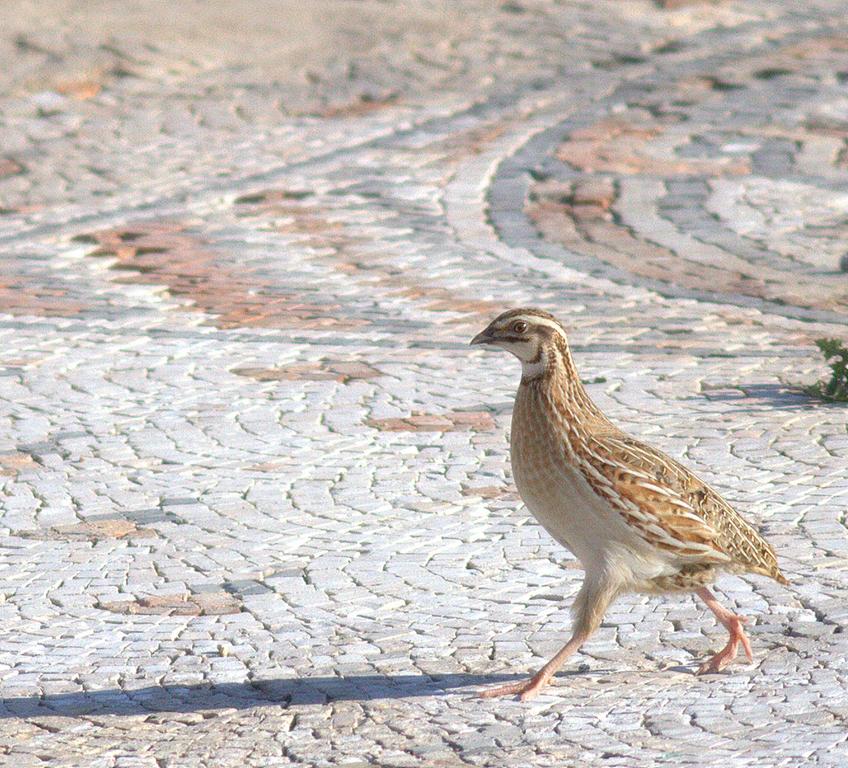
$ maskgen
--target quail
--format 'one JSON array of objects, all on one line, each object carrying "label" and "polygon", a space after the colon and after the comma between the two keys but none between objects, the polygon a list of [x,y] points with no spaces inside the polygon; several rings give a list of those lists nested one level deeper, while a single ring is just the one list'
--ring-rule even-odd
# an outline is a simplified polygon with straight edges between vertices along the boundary
[{"label": "quail", "polygon": [[573,606],[574,619],[571,638],[553,658],[530,679],[482,691],[484,697],[518,694],[523,701],[535,696],[599,626],[608,607],[619,596],[629,592],[650,593],[695,592],[730,633],[726,646],[699,667],[698,674],[720,671],[735,659],[740,644],[750,662],[754,659],[743,625],[747,619],[723,607],[708,587],[720,572],[764,574],[786,585],[772,548],[717,492],[675,460],[614,426],[589,397],[575,369],[563,325],[552,315],[539,309],[523,308],[505,311],[471,341],[471,345],[490,344],[512,353],[521,361],[522,374],[514,405],[510,437],[510,455],[515,484],[524,503],[547,532],[576,556],[586,574]]}]

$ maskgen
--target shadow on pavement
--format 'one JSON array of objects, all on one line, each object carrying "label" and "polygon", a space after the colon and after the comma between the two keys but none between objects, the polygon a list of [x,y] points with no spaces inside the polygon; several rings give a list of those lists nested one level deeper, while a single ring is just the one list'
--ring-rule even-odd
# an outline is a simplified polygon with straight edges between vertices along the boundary
[{"label": "shadow on pavement", "polygon": [[374,675],[259,680],[250,682],[180,686],[150,686],[132,690],[111,689],[87,692],[71,692],[37,696],[0,699],[0,718],[50,716],[113,715],[133,715],[160,712],[190,712],[213,709],[245,709],[267,705],[312,704],[319,705],[334,701],[366,701],[443,695],[455,689],[464,689],[463,694],[472,694],[479,688],[523,678],[522,674],[477,675],[473,674],[448,674],[437,676],[411,675],[382,676]]},{"label": "shadow on pavement", "polygon": [[814,398],[804,392],[800,386],[781,384],[751,384],[749,385],[729,385],[725,387],[707,390],[700,395],[715,401],[735,402],[737,410],[744,412],[759,412],[776,410],[809,411],[816,408],[827,407],[840,404]]}]

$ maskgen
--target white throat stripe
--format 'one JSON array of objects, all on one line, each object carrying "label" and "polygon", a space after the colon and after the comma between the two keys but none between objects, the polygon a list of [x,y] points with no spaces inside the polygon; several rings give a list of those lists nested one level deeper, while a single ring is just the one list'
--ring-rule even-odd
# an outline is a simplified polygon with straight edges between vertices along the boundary
[{"label": "white throat stripe", "polygon": [[544,374],[547,368],[548,362],[547,355],[542,349],[538,356],[538,360],[533,361],[521,360],[522,368],[522,379],[529,380],[535,378]]}]

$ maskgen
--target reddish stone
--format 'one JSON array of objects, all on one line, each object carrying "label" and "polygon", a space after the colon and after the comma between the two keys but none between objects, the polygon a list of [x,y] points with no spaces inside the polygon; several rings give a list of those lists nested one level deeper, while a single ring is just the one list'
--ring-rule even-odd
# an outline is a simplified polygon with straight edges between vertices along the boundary
[{"label": "reddish stone", "polygon": [[519,498],[515,486],[491,486],[463,487],[461,493],[466,496],[475,496],[486,499],[493,500],[514,500]]},{"label": "reddish stone", "polygon": [[18,174],[23,172],[23,167],[16,161],[7,157],[0,157],[0,178],[2,178]]},{"label": "reddish stone", "polygon": [[198,606],[201,615],[222,615],[238,613],[241,609],[241,601],[233,595],[227,592],[223,592],[206,593],[195,595],[189,599]]},{"label": "reddish stone", "polygon": [[0,454],[0,476],[13,476],[23,471],[37,469],[39,465],[28,454],[16,452],[14,453]]},{"label": "reddish stone", "polygon": [[196,603],[188,602],[186,595],[161,597],[153,596],[139,598],[135,600],[98,603],[97,607],[115,613],[131,615],[200,615],[200,608]]},{"label": "reddish stone", "polygon": [[189,616],[233,614],[241,611],[241,600],[224,591],[197,595],[187,595],[147,596],[128,601],[116,601],[99,603],[97,607],[115,613],[131,615],[182,615]]},{"label": "reddish stone", "polygon": [[592,177],[581,179],[575,182],[572,195],[573,203],[578,206],[592,206],[605,210],[609,209],[616,197],[614,181],[608,177]]},{"label": "reddish stone", "polygon": [[102,84],[93,79],[81,79],[64,81],[56,85],[56,91],[62,94],[78,100],[87,100],[93,98],[99,94],[102,88]]},{"label": "reddish stone", "polygon": [[[760,265],[752,275],[753,267],[730,253],[717,265],[687,260],[685,253],[677,253],[639,237],[630,228],[618,224],[598,206],[574,205],[574,186],[541,182],[532,189],[526,212],[543,236],[579,253],[586,254],[633,274],[692,289],[737,293],[794,305],[834,310],[845,309],[848,296],[840,286],[827,287],[817,280],[798,275],[788,282],[784,273]],[[675,346],[680,347],[682,342],[676,339]]]},{"label": "reddish stone", "polygon": [[3,273],[0,277],[0,312],[21,316],[72,317],[77,317],[86,307],[77,301],[68,298],[65,290],[44,285],[35,276],[19,272],[20,264],[13,258],[0,263]]},{"label": "reddish stone", "polygon": [[233,369],[233,373],[252,378],[258,381],[306,380],[310,381],[333,380],[345,383],[355,380],[374,378],[381,375],[378,370],[364,363],[354,362],[319,362],[321,363],[294,364],[277,368],[241,368]]},{"label": "reddish stone", "polygon": [[446,432],[453,431],[489,431],[495,429],[496,425],[490,413],[483,411],[479,412],[450,412],[443,414],[416,414],[403,418],[366,419],[366,425],[382,431]]},{"label": "reddish stone", "polygon": [[306,301],[300,293],[282,292],[277,282],[256,275],[247,270],[237,270],[229,266],[202,240],[188,231],[188,225],[176,222],[148,221],[82,235],[75,239],[99,245],[88,255],[112,257],[116,260],[111,269],[121,273],[116,282],[131,284],[164,284],[172,296],[190,299],[193,308],[215,316],[214,324],[221,328],[258,327],[293,328],[356,327],[362,323],[340,320],[331,313],[340,309],[339,305],[330,303],[316,304]]},{"label": "reddish stone", "polygon": [[146,528],[139,528],[131,521],[120,519],[109,519],[54,527],[46,530],[26,531],[18,532],[16,535],[26,538],[48,540],[63,540],[67,541],[82,540],[94,542],[109,539],[127,539],[150,538],[157,536],[156,530]]},{"label": "reddish stone", "polygon": [[477,155],[484,151],[488,145],[502,136],[519,120],[526,115],[518,115],[512,119],[499,121],[461,131],[430,145],[432,151],[444,150],[445,154],[442,158],[442,162],[456,162],[470,155]]},{"label": "reddish stone", "polygon": [[557,151],[557,157],[570,165],[587,173],[605,172],[626,175],[642,173],[660,176],[669,176],[699,174],[704,175],[745,174],[750,173],[750,163],[744,158],[724,158],[710,159],[660,157],[649,151],[651,139],[661,136],[666,126],[639,112],[633,112],[628,116],[608,117],[588,127],[573,131]]}]

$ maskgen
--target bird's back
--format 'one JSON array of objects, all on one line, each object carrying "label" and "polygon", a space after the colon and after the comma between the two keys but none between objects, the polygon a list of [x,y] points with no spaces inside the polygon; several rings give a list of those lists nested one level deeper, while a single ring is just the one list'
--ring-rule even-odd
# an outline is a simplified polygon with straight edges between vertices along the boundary
[{"label": "bird's back", "polygon": [[[752,572],[769,576],[782,583],[788,583],[779,569],[774,551],[761,535],[717,492],[687,468],[661,451],[621,431],[604,419],[589,427],[589,443],[597,449],[606,452],[619,467],[618,472],[608,463],[606,472],[626,476],[630,471],[650,477],[649,481],[642,481],[642,487],[652,486],[665,492],[669,499],[680,499],[680,506],[670,505],[670,513],[657,515],[659,523],[673,531],[680,526],[674,511],[680,510],[679,515],[696,516],[715,534],[710,537],[710,544],[729,558],[725,568],[732,571]],[[662,493],[649,491],[644,494],[643,503],[648,509],[656,508],[650,496],[664,498]]]}]

